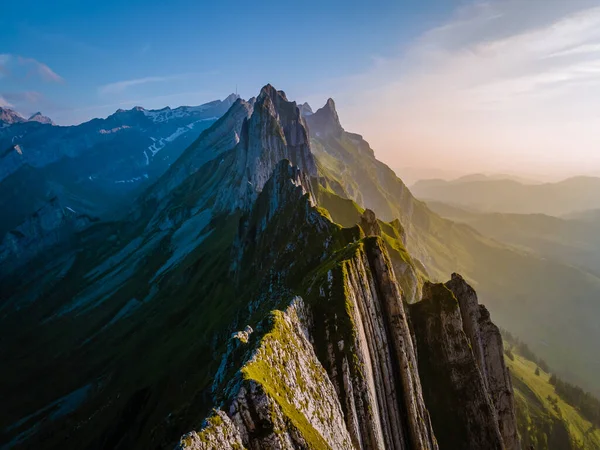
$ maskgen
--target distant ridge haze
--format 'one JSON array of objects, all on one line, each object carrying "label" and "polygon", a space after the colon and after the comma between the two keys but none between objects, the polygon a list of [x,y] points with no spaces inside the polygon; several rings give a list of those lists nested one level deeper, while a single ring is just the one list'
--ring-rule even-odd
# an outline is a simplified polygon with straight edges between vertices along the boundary
[{"label": "distant ridge haze", "polygon": [[425,200],[433,200],[486,212],[519,213],[525,214],[540,213],[556,216],[560,216],[600,208],[600,178],[583,176],[570,178],[556,183],[528,184],[512,179],[496,179],[492,177],[475,177],[471,176],[449,181],[439,179],[431,180],[421,180],[412,186],[413,193],[419,198]]}]

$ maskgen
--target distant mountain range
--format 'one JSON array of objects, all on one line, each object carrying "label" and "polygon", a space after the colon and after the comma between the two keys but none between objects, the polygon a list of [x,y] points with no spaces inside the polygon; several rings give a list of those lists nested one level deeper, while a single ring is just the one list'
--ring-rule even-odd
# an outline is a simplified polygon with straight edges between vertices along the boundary
[{"label": "distant mountain range", "polygon": [[478,173],[470,174],[460,170],[438,169],[427,167],[413,167],[407,166],[394,169],[395,173],[410,187],[419,181],[424,180],[439,180],[448,181],[461,180],[465,181],[469,180],[511,180],[526,184],[539,184],[543,183],[534,176],[530,176],[504,173]]},{"label": "distant mountain range", "polygon": [[[43,234],[38,225],[43,223],[55,233],[54,227],[78,221],[77,229],[96,220],[119,217],[127,211],[133,199],[160,177],[189,145],[227,111],[238,97],[232,94],[223,101],[215,101],[196,107],[181,107],[174,109],[148,110],[138,107],[128,110],[119,110],[105,119],[95,119],[77,126],[55,126],[38,114],[27,120],[6,109],[1,112],[5,125],[0,128],[0,209],[11,212],[0,217],[0,243],[5,238],[4,251],[0,253],[0,260],[11,259],[14,263],[24,261],[45,248]],[[37,250],[33,251],[29,243],[34,243]],[[6,236],[13,229],[13,235]]]},{"label": "distant mountain range", "polygon": [[522,214],[538,213],[559,216],[581,212],[587,210],[600,208],[600,178],[592,177],[574,177],[560,182],[531,185],[512,180],[483,178],[480,176],[462,177],[453,181],[437,180],[423,180],[414,184],[411,189],[415,196],[423,200],[432,200],[485,212],[517,213]]},{"label": "distant mountain range", "polygon": [[37,122],[47,124],[54,125],[54,123],[49,117],[45,116],[40,112],[37,112],[33,114],[27,119],[17,112],[11,109],[3,107],[0,107],[0,128],[6,127],[13,124],[17,123],[32,122]]},{"label": "distant mountain range", "polygon": [[439,202],[431,201],[426,204],[436,213],[455,222],[467,224],[482,234],[504,243],[534,252],[543,257],[562,262],[578,267],[600,277],[600,214],[596,210],[561,218],[540,214],[484,213],[473,210],[468,210]]}]

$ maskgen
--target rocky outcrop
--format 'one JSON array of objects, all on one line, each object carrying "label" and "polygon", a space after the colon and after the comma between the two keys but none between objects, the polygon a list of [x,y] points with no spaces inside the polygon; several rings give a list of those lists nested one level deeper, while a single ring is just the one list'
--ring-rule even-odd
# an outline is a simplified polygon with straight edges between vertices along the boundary
[{"label": "rocky outcrop", "polygon": [[308,331],[301,318],[307,315],[302,298],[296,297],[285,311],[273,311],[269,330],[261,340],[257,349],[230,384],[231,399],[212,414],[201,431],[188,433],[180,439],[179,449],[232,449],[244,447],[250,449],[281,449],[314,448],[349,449],[353,446],[344,422],[342,411],[333,386],[316,356],[308,337]]},{"label": "rocky outcrop", "polygon": [[502,338],[498,327],[491,321],[489,312],[484,305],[479,305],[476,293],[461,276],[455,273],[445,286],[452,291],[458,301],[462,318],[464,332],[469,340],[478,366],[483,376],[484,383],[489,393],[496,412],[499,427],[506,449],[519,449],[520,445],[517,431],[513,389],[510,375],[504,361],[504,351]]},{"label": "rocky outcrop", "polygon": [[300,105],[299,106],[300,114],[304,117],[308,116],[313,114],[313,111],[310,105],[306,102]]},{"label": "rocky outcrop", "polygon": [[329,98],[324,106],[316,111],[314,114],[307,115],[307,119],[311,132],[317,137],[327,137],[329,136],[340,137],[344,131],[341,125],[336,109],[334,99]]},{"label": "rocky outcrop", "polygon": [[33,121],[38,122],[44,124],[55,125],[55,124],[49,117],[45,116],[40,112],[36,112],[36,113],[30,116],[28,120],[29,121]]},{"label": "rocky outcrop", "polygon": [[346,423],[355,448],[370,449],[394,448],[399,449],[417,448],[424,449],[438,448],[422,395],[415,354],[399,289],[385,246],[380,238],[371,237],[357,243],[349,248],[333,268],[326,272],[311,288],[314,294],[315,346],[323,352],[321,358],[334,384],[344,410]]},{"label": "rocky outcrop", "polygon": [[430,413],[434,429],[441,448],[482,449],[503,449],[504,445],[497,422],[495,410],[482,375],[463,329],[461,314],[457,301],[452,292],[442,284],[426,283],[423,288],[423,300],[410,306],[410,316],[417,342],[418,366],[422,382],[425,401]]},{"label": "rocky outcrop", "polygon": [[17,112],[9,108],[0,107],[0,125],[5,126],[11,125],[15,123],[21,123],[27,121],[24,117]]},{"label": "rocky outcrop", "polygon": [[381,236],[381,228],[378,222],[374,212],[372,210],[366,209],[362,215],[360,219],[359,224],[367,236]]},{"label": "rocky outcrop", "polygon": [[421,281],[411,257],[405,249],[405,236],[404,229],[397,219],[389,223],[380,222],[373,211],[366,209],[360,218],[359,225],[367,236],[384,236],[387,242],[387,246],[391,259],[396,278],[402,290],[402,296],[405,301],[412,304],[421,298]]},{"label": "rocky outcrop", "polygon": [[239,186],[233,199],[227,194],[218,197],[216,207],[220,209],[226,208],[248,210],[256,199],[270,177],[280,160],[288,160],[309,177],[316,177],[317,173],[316,163],[310,150],[308,134],[305,123],[295,102],[288,101],[283,91],[278,91],[270,85],[266,85],[261,91],[254,104],[252,115],[244,122],[239,143],[235,150],[236,154],[231,177],[236,180],[235,185]]}]

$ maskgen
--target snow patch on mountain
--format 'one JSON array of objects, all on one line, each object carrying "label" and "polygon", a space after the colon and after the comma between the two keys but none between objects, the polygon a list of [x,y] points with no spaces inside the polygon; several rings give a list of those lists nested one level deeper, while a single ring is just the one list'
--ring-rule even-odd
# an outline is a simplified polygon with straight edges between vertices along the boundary
[{"label": "snow patch on mountain", "polygon": [[194,128],[195,124],[202,122],[209,121],[215,121],[219,118],[215,117],[209,117],[211,118],[200,119],[189,124],[183,127],[179,127],[175,132],[168,136],[164,138],[158,138],[150,137],[154,143],[150,146],[148,148],[151,152],[153,156],[164,148],[168,143],[172,142],[176,139]]},{"label": "snow patch on mountain", "polygon": [[100,129],[98,132],[101,134],[110,134],[115,133],[122,130],[131,128],[131,127],[127,125],[123,125],[123,126],[110,129]]},{"label": "snow patch on mountain", "polygon": [[160,110],[150,110],[140,109],[146,117],[150,118],[153,122],[158,123],[165,122],[175,118],[181,118],[189,116],[189,115],[202,112],[208,109],[211,105],[199,105],[201,106],[190,107],[184,106],[174,109],[167,107]]}]

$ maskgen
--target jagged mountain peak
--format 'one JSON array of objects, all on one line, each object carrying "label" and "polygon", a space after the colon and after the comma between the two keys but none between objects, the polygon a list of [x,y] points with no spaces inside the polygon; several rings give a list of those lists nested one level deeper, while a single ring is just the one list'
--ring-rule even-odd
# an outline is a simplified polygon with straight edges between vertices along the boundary
[{"label": "jagged mountain peak", "polygon": [[274,101],[279,98],[287,102],[288,100],[286,95],[284,91],[278,91],[275,87],[270,84],[266,84],[261,90],[257,100],[259,101],[264,98],[268,96]]},{"label": "jagged mountain peak", "polygon": [[317,136],[324,136],[331,135],[338,136],[342,134],[344,130],[341,125],[333,98],[329,98],[324,106],[316,111],[315,113],[307,116],[306,118],[310,128]]},{"label": "jagged mountain peak", "polygon": [[232,93],[228,95],[223,101],[227,103],[232,104],[237,100],[241,98],[238,94],[234,93]]},{"label": "jagged mountain peak", "polygon": [[299,106],[300,112],[303,117],[305,117],[313,114],[313,111],[310,105],[306,102],[300,105]]},{"label": "jagged mountain peak", "polygon": [[248,121],[242,133],[244,140],[239,143],[245,148],[247,173],[250,173],[249,181],[255,190],[260,190],[271,175],[276,164],[283,159],[287,159],[309,176],[317,176],[317,171],[315,161],[310,149],[309,137],[305,123],[295,102],[288,101],[284,91],[277,91],[272,85],[266,85],[262,90],[255,103],[252,115]]},{"label": "jagged mountain peak", "polygon": [[328,99],[326,102],[326,103],[323,108],[325,108],[329,109],[335,113],[337,115],[335,103],[333,99],[332,98],[328,98]]},{"label": "jagged mountain peak", "polygon": [[0,122],[3,122],[9,124],[25,122],[26,120],[22,115],[15,111],[9,108],[4,107],[0,107]]},{"label": "jagged mountain peak", "polygon": [[45,124],[55,125],[55,123],[48,117],[44,115],[40,112],[36,112],[29,117],[28,121],[34,121]]}]

